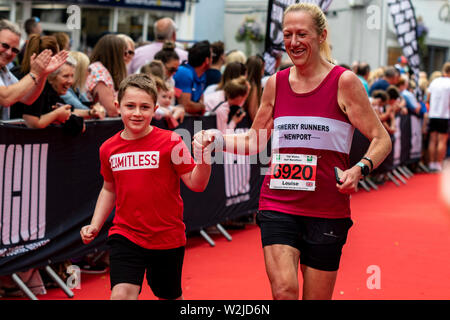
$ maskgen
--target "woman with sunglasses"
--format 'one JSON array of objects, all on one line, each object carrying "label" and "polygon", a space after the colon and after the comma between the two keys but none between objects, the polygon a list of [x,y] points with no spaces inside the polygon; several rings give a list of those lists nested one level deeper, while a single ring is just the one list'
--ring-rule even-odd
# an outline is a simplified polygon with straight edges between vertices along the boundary
[{"label": "woman with sunglasses", "polygon": [[118,37],[122,39],[126,42],[127,46],[127,47],[124,53],[124,59],[128,74],[131,74],[129,67],[132,60],[135,54],[135,43],[132,38],[127,35],[123,34],[119,34]]},{"label": "woman with sunglasses", "polygon": [[164,64],[165,70],[165,75],[164,79],[170,87],[175,87],[175,83],[173,79],[173,76],[177,71],[180,64],[179,57],[175,50],[175,43],[168,41],[164,43],[162,50],[156,53],[154,59],[159,60]]}]

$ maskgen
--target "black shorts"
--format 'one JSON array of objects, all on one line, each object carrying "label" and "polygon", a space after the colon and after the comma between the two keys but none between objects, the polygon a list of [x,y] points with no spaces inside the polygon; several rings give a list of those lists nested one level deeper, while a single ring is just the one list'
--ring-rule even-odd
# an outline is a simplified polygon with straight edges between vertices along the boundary
[{"label": "black shorts", "polygon": [[449,129],[449,122],[450,120],[448,119],[430,118],[428,128],[429,128],[429,132],[436,132],[445,134],[448,133]]},{"label": "black shorts", "polygon": [[185,247],[163,250],[151,250],[143,248],[137,245],[121,235],[116,234],[108,237],[108,244],[110,247],[110,270],[111,290],[116,284],[123,283],[127,283],[137,285],[142,288],[142,284],[145,272],[147,271],[147,281],[154,294],[159,298],[166,299],[176,299],[182,295],[181,280],[182,268],[184,257]]},{"label": "black shorts", "polygon": [[351,218],[334,219],[300,216],[271,211],[259,211],[256,217],[256,220],[261,230],[261,237],[263,247],[268,245],[279,244],[287,245],[296,248],[300,251],[300,263],[313,268],[325,271],[334,271],[338,270],[343,246],[346,242],[348,231],[353,224]]}]

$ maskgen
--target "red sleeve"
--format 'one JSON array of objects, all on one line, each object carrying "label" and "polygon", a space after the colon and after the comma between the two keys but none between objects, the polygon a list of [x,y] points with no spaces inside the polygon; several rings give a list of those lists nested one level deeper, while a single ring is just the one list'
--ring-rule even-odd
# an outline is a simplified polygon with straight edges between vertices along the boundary
[{"label": "red sleeve", "polygon": [[109,154],[106,149],[107,149],[105,145],[100,146],[100,172],[103,177],[104,180],[108,182],[114,182],[114,180],[111,168],[109,161]]},{"label": "red sleeve", "polygon": [[191,155],[190,151],[181,137],[173,131],[172,139],[173,143],[171,154],[171,160],[175,170],[179,176],[180,176],[193,170],[195,166],[195,162]]}]

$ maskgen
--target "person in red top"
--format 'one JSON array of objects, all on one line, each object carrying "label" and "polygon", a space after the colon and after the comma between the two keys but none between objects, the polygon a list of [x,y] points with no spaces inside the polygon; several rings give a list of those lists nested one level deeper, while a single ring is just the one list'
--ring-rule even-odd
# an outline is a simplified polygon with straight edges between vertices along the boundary
[{"label": "person in red top", "polygon": [[[350,193],[355,192],[360,178],[375,168],[386,158],[392,147],[390,138],[371,106],[362,83],[355,74],[331,63],[330,49],[327,42],[327,23],[325,15],[318,6],[306,2],[289,6],[284,13],[283,26],[284,46],[294,66],[270,77],[263,92],[261,103],[251,128],[247,133],[223,135],[216,130],[201,131],[194,136],[194,145],[210,148],[210,144],[233,153],[256,154],[265,149],[268,140],[273,132],[271,167],[262,184],[257,221],[260,227],[266,269],[274,299],[299,299],[298,271],[300,266],[303,277],[303,299],[331,299],[340,261],[342,248],[347,238],[347,233],[353,222],[350,217]],[[355,127],[371,141],[370,145],[365,155],[357,165],[350,167],[349,154]],[[338,183],[334,171],[336,167],[343,170]]]},{"label": "person in red top", "polygon": [[91,224],[83,227],[80,232],[84,243],[90,243],[96,236],[114,207],[116,208],[113,224],[109,232],[108,243],[111,249],[110,256],[111,299],[137,299],[141,290],[144,274],[147,270],[147,281],[155,295],[161,299],[182,299],[181,277],[186,239],[183,218],[183,203],[180,193],[180,178],[192,191],[201,192],[207,187],[212,167],[204,161],[196,164],[192,158],[188,149],[178,134],[149,125],[156,109],[157,92],[154,81],[148,76],[143,74],[136,74],[128,77],[120,84],[116,106],[121,115],[125,128],[106,141],[100,148],[101,173],[105,181],[98,198]]}]

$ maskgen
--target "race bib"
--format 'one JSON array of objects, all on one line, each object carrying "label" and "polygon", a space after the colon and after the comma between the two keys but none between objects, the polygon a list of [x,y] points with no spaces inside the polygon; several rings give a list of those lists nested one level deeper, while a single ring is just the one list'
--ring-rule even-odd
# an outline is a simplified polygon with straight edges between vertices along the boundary
[{"label": "race bib", "polygon": [[270,188],[273,189],[297,190],[310,191],[315,191],[317,166],[317,155],[287,154],[273,154],[271,167],[270,170]]}]

